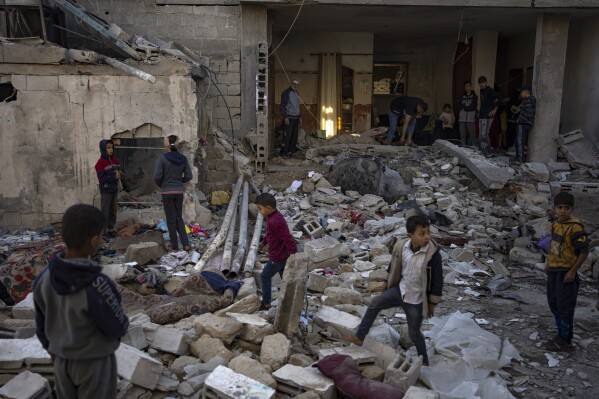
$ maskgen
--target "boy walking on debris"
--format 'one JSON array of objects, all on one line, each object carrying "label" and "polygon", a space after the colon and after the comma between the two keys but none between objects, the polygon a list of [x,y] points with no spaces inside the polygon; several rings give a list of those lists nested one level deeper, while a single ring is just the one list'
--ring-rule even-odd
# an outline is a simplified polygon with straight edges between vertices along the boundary
[{"label": "boy walking on debris", "polygon": [[297,253],[297,247],[294,239],[282,214],[277,210],[275,197],[272,194],[266,193],[258,195],[255,202],[259,211],[266,220],[266,233],[261,245],[268,245],[268,256],[269,260],[266,264],[260,276],[261,280],[263,297],[261,303],[260,310],[268,310],[271,306],[272,277],[277,273],[282,277],[287,260],[291,255]]},{"label": "boy walking on debris", "polygon": [[531,87],[526,86],[521,89],[520,97],[522,98],[520,106],[520,112],[517,121],[516,155],[517,162],[526,162],[526,155],[525,150],[529,134],[534,122],[536,107],[536,98],[531,95]]},{"label": "boy walking on debris", "polygon": [[423,364],[428,366],[428,359],[424,337],[420,330],[424,316],[433,317],[436,304],[441,301],[443,282],[442,259],[437,246],[430,238],[430,223],[426,216],[416,215],[409,218],[406,222],[406,227],[408,234],[408,239],[398,241],[393,248],[392,259],[388,269],[389,274],[386,289],[382,294],[373,299],[365,314],[358,328],[356,335],[343,338],[361,347],[363,341],[380,311],[391,308],[401,306],[406,314],[409,335],[416,347],[418,355],[423,356]]},{"label": "boy walking on debris", "polygon": [[553,351],[567,351],[572,349],[571,343],[573,335],[573,319],[580,282],[577,272],[580,267],[588,256],[589,246],[587,235],[580,220],[571,217],[574,206],[574,198],[571,193],[562,192],[555,196],[553,210],[556,217],[552,224],[550,249],[547,258],[547,265],[545,269],[547,276],[547,296],[549,307],[554,316],[558,332],[554,339],[547,342],[546,349]]},{"label": "boy walking on debris", "polygon": [[99,188],[101,196],[101,207],[102,213],[107,221],[107,229],[109,234],[114,234],[114,229],[116,225],[117,205],[118,182],[122,179],[123,175],[120,169],[118,159],[113,156],[114,148],[114,143],[110,140],[101,140],[99,144],[101,155],[95,166],[96,171],[99,183]]},{"label": "boy walking on debris", "polygon": [[53,358],[57,397],[63,399],[80,398],[116,399],[117,370],[115,352],[120,342],[120,338],[126,334],[129,322],[121,306],[121,298],[112,280],[101,272],[101,267],[89,258],[97,249],[102,242],[102,236],[105,220],[100,210],[90,205],[78,204],[67,209],[62,220],[62,235],[67,248],[65,253],[57,253],[34,283],[34,300],[37,337]]}]

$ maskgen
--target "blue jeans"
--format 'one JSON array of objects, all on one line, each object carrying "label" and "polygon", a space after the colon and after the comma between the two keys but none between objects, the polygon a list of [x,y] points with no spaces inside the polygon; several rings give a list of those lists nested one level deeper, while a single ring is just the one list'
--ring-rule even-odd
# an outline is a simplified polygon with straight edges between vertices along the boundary
[{"label": "blue jeans", "polygon": [[549,308],[554,316],[558,333],[564,340],[571,341],[573,334],[573,322],[576,303],[580,284],[580,280],[577,273],[575,280],[570,283],[565,283],[564,278],[567,272],[565,271],[549,271],[547,281],[547,296]]},{"label": "blue jeans", "polygon": [[[387,139],[389,144],[392,142],[396,133],[399,120],[400,116],[403,115],[405,119],[405,111],[401,114],[397,113],[390,109],[389,112],[389,122],[390,126],[389,127]],[[415,129],[416,123],[416,119],[413,117],[407,129],[408,137],[412,137]]]},{"label": "blue jeans", "polygon": [[486,154],[490,153],[490,138],[489,136],[491,127],[493,123],[493,118],[480,118],[479,121],[479,139],[478,144],[482,153]]},{"label": "blue jeans", "polygon": [[260,275],[263,296],[262,300],[262,304],[269,305],[272,299],[271,297],[272,293],[272,279],[278,272],[281,277],[283,277],[286,261],[282,262],[276,262],[268,261]]},{"label": "blue jeans", "polygon": [[518,124],[517,126],[516,151],[516,157],[519,162],[525,162],[526,160],[525,146],[527,145],[528,136],[531,129],[533,125],[525,124]]},{"label": "blue jeans", "polygon": [[424,336],[420,330],[423,319],[423,304],[409,304],[403,302],[401,293],[398,285],[388,289],[380,295],[373,299],[364,316],[357,330],[356,335],[359,339],[363,340],[367,335],[379,312],[386,309],[397,307],[402,307],[406,315],[408,327],[409,335],[416,347],[418,355],[422,355],[424,363],[428,364],[428,358],[426,350],[426,346]]}]

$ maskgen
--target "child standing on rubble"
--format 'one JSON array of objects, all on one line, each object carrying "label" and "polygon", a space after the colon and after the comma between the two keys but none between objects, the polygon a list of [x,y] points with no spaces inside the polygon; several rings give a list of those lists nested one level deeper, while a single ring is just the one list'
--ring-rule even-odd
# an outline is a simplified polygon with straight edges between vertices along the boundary
[{"label": "child standing on rubble", "polygon": [[34,297],[36,328],[36,336],[53,358],[57,398],[92,398],[111,399],[116,397],[117,371],[115,352],[119,345],[121,337],[126,334],[129,322],[121,306],[121,298],[112,280],[101,272],[101,267],[89,258],[101,244],[105,220],[100,210],[90,205],[78,204],[67,209],[62,220],[62,236],[67,248],[66,252],[56,254],[36,280],[34,286]]},{"label": "child standing on rubble", "polygon": [[170,243],[172,251],[178,251],[178,246],[179,238],[185,251],[189,251],[191,247],[187,233],[185,224],[182,218],[183,204],[184,184],[192,180],[192,172],[187,158],[176,149],[179,142],[178,136],[174,135],[170,135],[164,138],[164,143],[165,147],[168,151],[160,156],[156,162],[154,176],[155,184],[160,187],[169,236]]},{"label": "child standing on rubble", "polygon": [[407,219],[406,224],[408,239],[398,241],[393,248],[392,259],[388,269],[389,275],[385,292],[373,299],[364,316],[355,335],[343,337],[348,341],[361,346],[364,340],[380,311],[400,306],[404,310],[407,320],[409,335],[417,350],[418,355],[423,356],[423,365],[429,365],[424,336],[420,330],[424,316],[433,317],[436,304],[441,301],[443,283],[442,260],[436,243],[430,239],[430,223],[425,215],[415,215]]},{"label": "child standing on rubble", "polygon": [[526,148],[529,134],[534,123],[536,107],[536,98],[531,95],[532,88],[529,85],[521,88],[520,96],[522,100],[520,106],[520,112],[517,121],[516,154],[517,162],[526,162]]},{"label": "child standing on rubble", "polygon": [[271,307],[272,283],[272,277],[278,273],[282,278],[288,257],[297,252],[297,247],[294,239],[290,232],[286,221],[282,214],[277,210],[275,197],[272,194],[266,193],[258,195],[255,202],[259,211],[266,220],[266,233],[261,246],[268,245],[268,256],[269,260],[266,264],[260,276],[263,296],[261,303],[260,310],[266,310]]},{"label": "child standing on rubble", "polygon": [[95,166],[96,171],[99,183],[99,189],[101,196],[101,207],[102,213],[107,221],[106,229],[108,233],[114,235],[114,229],[116,225],[117,204],[118,182],[122,179],[123,175],[120,168],[118,159],[113,155],[114,151],[114,143],[110,140],[101,140],[99,144],[101,155]]},{"label": "child standing on rubble", "polygon": [[554,197],[553,210],[555,217],[551,227],[551,242],[545,269],[547,276],[547,296],[549,307],[555,319],[558,334],[545,345],[547,349],[553,351],[568,351],[572,349],[571,343],[573,336],[573,319],[580,282],[577,271],[586,259],[589,251],[589,243],[587,235],[580,220],[571,217],[574,207],[574,198],[572,194],[565,192],[561,192]]}]

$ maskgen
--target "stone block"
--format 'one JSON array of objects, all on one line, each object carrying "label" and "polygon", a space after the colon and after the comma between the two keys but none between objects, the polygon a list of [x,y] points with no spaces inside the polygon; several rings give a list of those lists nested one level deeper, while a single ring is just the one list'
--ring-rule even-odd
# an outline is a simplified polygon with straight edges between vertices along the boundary
[{"label": "stone block", "polygon": [[162,363],[143,352],[128,345],[121,343],[119,347],[115,353],[117,362],[117,372],[119,376],[134,384],[151,390],[155,389],[158,380],[163,371],[163,367]]},{"label": "stone block", "polygon": [[43,76],[27,75],[27,91],[58,91],[58,76]]},{"label": "stone block", "polygon": [[412,386],[405,392],[403,399],[440,399],[440,394],[436,392],[424,388]]},{"label": "stone block", "polygon": [[308,277],[307,288],[310,291],[322,293],[324,292],[327,286],[328,282],[328,278],[320,273],[308,273]]},{"label": "stone block", "polygon": [[35,309],[34,305],[33,292],[32,292],[27,295],[25,299],[13,306],[12,311],[12,315],[14,319],[26,319],[35,320]]},{"label": "stone block", "polygon": [[350,259],[351,257],[352,262],[361,261],[369,261],[370,259],[370,253],[367,251],[359,251],[361,252],[352,253]]},{"label": "stone block", "polygon": [[8,399],[43,399],[52,397],[52,390],[47,379],[43,377],[39,374],[33,373],[29,370],[25,370],[5,384],[0,390],[0,397]]},{"label": "stone block", "polygon": [[389,253],[389,249],[386,245],[380,244],[374,244],[370,246],[370,256],[373,257],[384,255],[388,255]]},{"label": "stone block", "polygon": [[391,264],[392,255],[390,254],[387,255],[381,255],[376,257],[372,259],[372,263],[373,263],[378,267],[384,267],[385,269]]},{"label": "stone block", "polygon": [[348,347],[343,347],[326,349],[322,349],[318,351],[319,360],[327,356],[337,354],[349,356],[359,365],[374,364],[376,360],[376,355],[365,348],[356,346],[352,346]]},{"label": "stone block", "polygon": [[325,237],[307,242],[304,247],[304,250],[309,259],[313,262],[322,262],[329,259],[334,258],[338,258],[340,254],[341,244],[331,236],[325,236]]},{"label": "stone block", "polygon": [[327,399],[335,399],[337,392],[333,380],[320,373],[316,368],[310,367],[305,368],[288,364],[273,373],[273,376],[277,382],[277,391],[287,395],[293,396],[301,394],[305,392],[312,391],[316,392],[320,398]]},{"label": "stone block", "polygon": [[196,330],[199,335],[207,334],[222,341],[222,342],[230,345],[237,335],[241,332],[243,325],[235,319],[228,317],[222,317],[216,316],[210,313],[206,313],[196,318],[193,324]]},{"label": "stone block", "polygon": [[338,304],[348,304],[357,305],[362,303],[362,297],[360,293],[352,288],[333,287],[329,287],[324,290],[324,294],[326,297],[324,301],[325,305],[332,306]]},{"label": "stone block", "polygon": [[170,371],[176,375],[180,379],[186,374],[185,369],[187,366],[200,364],[202,362],[198,358],[190,356],[181,356],[176,359],[173,362],[169,367]]},{"label": "stone block", "polygon": [[184,366],[185,375],[184,379],[187,380],[199,375],[208,374],[215,370],[219,366],[228,366],[228,360],[219,356],[215,356],[205,363],[201,363]]},{"label": "stone block", "polygon": [[241,313],[250,314],[255,312],[259,310],[260,304],[260,298],[255,294],[246,296],[227,307],[219,310],[214,313],[217,316],[225,316],[230,313]]},{"label": "stone block", "polygon": [[203,394],[203,398],[217,398],[222,399],[226,398],[235,399],[247,399],[258,398],[271,399],[275,397],[276,391],[269,387],[244,375],[237,373],[231,369],[223,366],[219,366],[206,378]]},{"label": "stone block", "polygon": [[387,367],[385,374],[384,382],[395,386],[401,389],[405,392],[412,386],[414,386],[418,380],[423,361],[422,356],[418,356],[414,363],[410,363],[407,357],[403,353],[399,353],[393,361]]},{"label": "stone block", "polygon": [[370,232],[373,234],[380,235],[396,230],[404,225],[405,221],[403,218],[393,217],[386,217],[385,219],[377,220],[369,220],[365,222],[364,227],[365,230]]},{"label": "stone block", "polygon": [[472,262],[474,259],[474,254],[471,250],[463,248],[456,248],[451,252],[451,257],[455,260],[459,262]]},{"label": "stone block", "polygon": [[305,367],[311,366],[314,362],[314,360],[310,357],[306,355],[295,353],[297,354],[292,354],[289,359],[288,363],[296,366]]},{"label": "stone block", "polygon": [[310,261],[308,265],[308,271],[313,271],[317,269],[321,269],[325,270],[328,269],[332,270],[336,270],[338,269],[340,264],[339,259],[340,258],[333,258],[320,262],[314,262]]},{"label": "stone block", "polygon": [[140,265],[145,265],[153,262],[157,262],[165,253],[164,248],[155,242],[144,242],[142,243],[129,245],[126,251],[125,256],[125,262],[136,262]]},{"label": "stone block", "polygon": [[18,369],[26,365],[28,366],[34,364],[52,364],[50,355],[43,347],[41,343],[36,337],[26,339],[0,339],[0,369]]},{"label": "stone block", "polygon": [[276,334],[265,337],[262,343],[260,355],[260,359],[263,364],[270,366],[273,371],[277,370],[287,363],[291,350],[291,342],[281,332]]},{"label": "stone block", "polygon": [[388,280],[389,274],[385,269],[378,269],[380,270],[375,270],[370,273],[368,277],[369,281],[372,282],[385,282]]},{"label": "stone block", "polygon": [[376,268],[375,264],[369,261],[366,261],[358,260],[354,262],[353,267],[353,268],[359,272],[363,272],[370,271]]},{"label": "stone block", "polygon": [[242,355],[234,358],[229,362],[229,368],[236,372],[246,376],[272,388],[276,390],[276,382],[267,369],[258,361],[247,356]]},{"label": "stone block", "polygon": [[187,343],[185,334],[178,329],[169,327],[161,326],[156,330],[151,347],[161,351],[181,356],[189,353],[189,344]]},{"label": "stone block", "polygon": [[309,260],[305,253],[299,253],[293,255],[288,259],[284,273],[279,296],[279,305],[277,306],[274,325],[276,330],[284,334],[288,337],[292,336],[297,332],[299,321],[303,306],[306,291]]},{"label": "stone block", "polygon": [[385,370],[375,364],[370,364],[363,367],[362,372],[362,376],[367,379],[382,382],[384,378],[385,372]]},{"label": "stone block", "polygon": [[104,264],[106,265],[102,265],[102,272],[112,279],[113,281],[117,281],[119,278],[124,277],[127,273],[127,266],[123,264]]},{"label": "stone block", "polygon": [[134,326],[128,330],[127,334],[123,337],[121,342],[140,350],[144,349],[148,346],[148,342],[146,336],[142,327],[140,326]]},{"label": "stone block", "polygon": [[254,315],[231,313],[227,315],[237,320],[243,324],[243,328],[240,335],[240,339],[256,344],[260,344],[266,336],[274,334],[274,326],[262,318]]},{"label": "stone block", "polygon": [[379,210],[386,205],[385,200],[381,197],[376,195],[370,194],[365,194],[353,204],[356,209],[365,209],[370,211],[375,212]]},{"label": "stone block", "polygon": [[387,287],[387,283],[382,281],[368,281],[367,291],[371,293],[376,292],[384,292]]},{"label": "stone block", "polygon": [[257,288],[255,279],[252,277],[248,277],[250,278],[244,278],[243,280],[243,284],[238,292],[237,297],[238,299],[242,299],[250,295],[257,295]]},{"label": "stone block", "polygon": [[214,338],[207,334],[205,334],[195,341],[190,345],[190,352],[202,360],[202,362],[206,362],[216,356],[219,356],[227,360],[227,361],[233,358],[233,354],[229,351],[219,339]]},{"label": "stone block", "polygon": [[524,264],[530,265],[534,265],[542,261],[542,253],[535,253],[527,249],[519,247],[513,247],[509,253],[509,259],[514,262]]},{"label": "stone block", "polygon": [[309,220],[302,226],[302,228],[306,233],[306,234],[312,238],[318,238],[322,237],[325,233],[325,230],[317,219],[314,218]]},{"label": "stone block", "polygon": [[161,375],[158,380],[155,389],[158,391],[164,392],[177,391],[177,389],[179,385],[180,384],[178,380],[175,380],[167,377],[163,375]]},{"label": "stone block", "polygon": [[366,348],[377,356],[376,364],[380,367],[386,369],[393,361],[397,355],[397,350],[393,347],[369,336],[367,336],[364,341],[363,348]]},{"label": "stone block", "polygon": [[324,306],[315,314],[314,319],[318,325],[324,328],[331,327],[338,331],[341,336],[345,336],[354,334],[354,331],[360,323],[361,319],[348,313],[340,311],[334,308],[328,306]]},{"label": "stone block", "polygon": [[544,163],[538,162],[532,162],[530,163],[526,163],[522,165],[522,171],[536,180],[542,182],[549,182],[550,173],[547,167]]}]

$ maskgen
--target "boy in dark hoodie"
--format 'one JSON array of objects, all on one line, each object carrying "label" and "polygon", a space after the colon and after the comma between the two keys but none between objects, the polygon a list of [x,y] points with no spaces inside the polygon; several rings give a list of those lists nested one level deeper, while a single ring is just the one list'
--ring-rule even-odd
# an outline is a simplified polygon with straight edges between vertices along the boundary
[{"label": "boy in dark hoodie", "polygon": [[154,177],[156,185],[160,187],[170,240],[171,250],[178,251],[178,243],[177,232],[185,251],[189,251],[191,248],[187,234],[185,224],[182,218],[184,185],[192,179],[192,172],[190,166],[186,157],[176,149],[180,139],[175,135],[170,135],[164,138],[164,143],[165,147],[168,151],[160,156],[156,161]]},{"label": "boy in dark hoodie", "polygon": [[380,311],[391,308],[401,306],[406,314],[409,335],[417,350],[418,355],[423,356],[423,364],[429,366],[424,337],[420,330],[424,316],[433,317],[436,304],[441,301],[443,282],[442,259],[437,246],[430,238],[430,223],[426,216],[420,215],[410,216],[406,222],[406,227],[408,234],[408,239],[399,241],[395,244],[392,254],[392,259],[388,269],[389,275],[385,292],[373,299],[362,320],[355,335],[343,338],[361,347],[363,341]]},{"label": "boy in dark hoodie", "polygon": [[114,143],[110,140],[101,140],[99,144],[101,155],[95,166],[95,168],[99,182],[99,188],[101,196],[101,209],[103,214],[107,221],[107,229],[111,234],[116,225],[117,202],[118,182],[123,176],[119,166],[119,162],[117,158],[113,156],[114,148]]},{"label": "boy in dark hoodie", "polygon": [[62,220],[62,235],[67,248],[65,253],[57,253],[36,280],[34,286],[34,300],[37,337],[53,359],[57,398],[88,398],[107,399],[116,397],[117,370],[114,352],[119,346],[120,338],[126,334],[129,322],[121,306],[121,299],[114,283],[101,272],[101,267],[89,258],[101,244],[105,219],[99,209],[90,205],[78,204],[67,209]]},{"label": "boy in dark hoodie", "polygon": [[531,95],[531,87],[526,86],[521,89],[520,96],[522,100],[520,106],[520,113],[517,120],[516,156],[518,162],[526,162],[526,156],[525,149],[527,144],[528,136],[534,123],[536,108],[536,98]]}]

